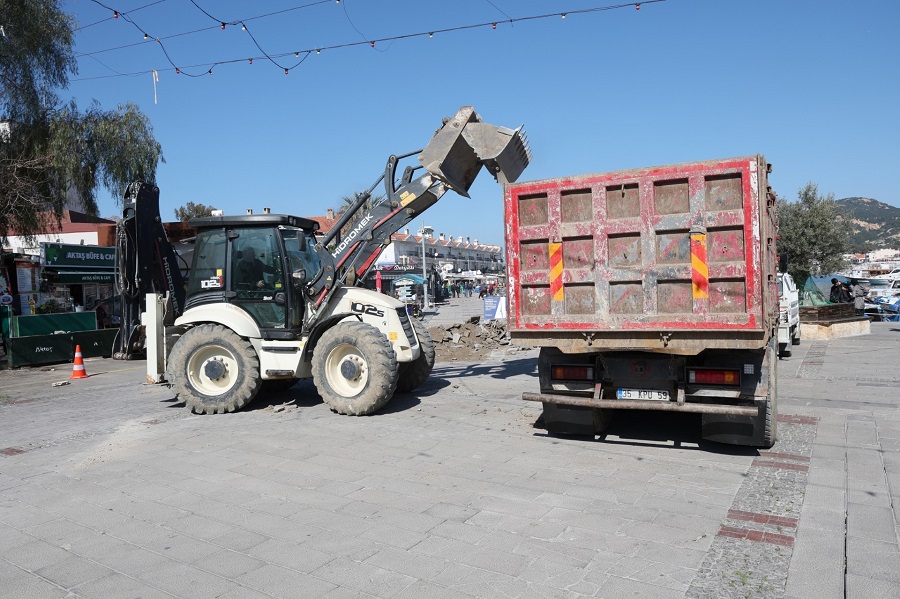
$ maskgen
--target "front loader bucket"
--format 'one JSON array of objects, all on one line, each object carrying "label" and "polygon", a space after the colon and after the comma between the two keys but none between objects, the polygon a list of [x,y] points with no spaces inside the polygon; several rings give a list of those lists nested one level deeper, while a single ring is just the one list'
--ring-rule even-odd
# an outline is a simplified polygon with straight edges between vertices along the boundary
[{"label": "front loader bucket", "polygon": [[499,183],[514,182],[530,162],[530,151],[521,127],[514,130],[484,123],[471,106],[460,108],[454,117],[447,119],[419,156],[419,160],[428,171],[459,194],[469,198],[468,191],[484,164],[487,168]]}]

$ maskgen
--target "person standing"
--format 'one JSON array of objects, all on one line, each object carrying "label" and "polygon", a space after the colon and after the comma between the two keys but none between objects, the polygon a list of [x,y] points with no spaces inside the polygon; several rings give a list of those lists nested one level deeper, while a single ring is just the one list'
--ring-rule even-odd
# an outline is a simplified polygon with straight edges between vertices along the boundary
[{"label": "person standing", "polygon": [[851,295],[853,300],[855,311],[858,316],[863,316],[865,311],[865,290],[858,279],[853,278],[850,282]]},{"label": "person standing", "polygon": [[830,292],[829,301],[832,303],[847,303],[851,299],[847,290],[836,277],[831,279],[832,286]]}]

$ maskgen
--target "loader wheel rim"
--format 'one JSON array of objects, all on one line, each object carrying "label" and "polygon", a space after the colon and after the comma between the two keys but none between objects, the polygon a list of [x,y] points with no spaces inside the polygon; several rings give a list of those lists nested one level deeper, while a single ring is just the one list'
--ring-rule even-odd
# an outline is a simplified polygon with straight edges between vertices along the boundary
[{"label": "loader wheel rim", "polygon": [[190,383],[194,388],[206,395],[217,396],[228,392],[236,384],[239,367],[237,359],[232,352],[223,346],[215,345],[208,345],[200,348],[190,356],[187,365],[187,376]]},{"label": "loader wheel rim", "polygon": [[339,394],[345,397],[352,397],[364,390],[368,381],[368,365],[358,348],[350,344],[340,344],[332,349],[325,361],[325,365],[329,383]]}]

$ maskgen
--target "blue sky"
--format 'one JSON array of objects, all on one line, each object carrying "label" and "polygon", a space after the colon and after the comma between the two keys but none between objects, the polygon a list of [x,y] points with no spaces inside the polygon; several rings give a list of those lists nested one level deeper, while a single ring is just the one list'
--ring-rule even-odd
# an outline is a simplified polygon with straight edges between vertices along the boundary
[{"label": "blue sky", "polygon": [[[158,169],[162,217],[172,220],[175,208],[191,200],[235,213],[269,206],[273,211],[313,217],[341,204],[342,197],[370,186],[380,175],[388,156],[422,148],[445,116],[472,104],[487,122],[512,127],[525,124],[534,157],[522,180],[762,153],[774,167],[770,182],[780,196],[793,200],[807,180],[836,197],[867,196],[900,207],[900,46],[895,29],[900,20],[900,3],[895,0],[674,0],[579,14],[578,10],[611,5],[600,0],[375,0],[242,2],[225,0],[63,0],[62,5],[83,27],[76,35],[79,70],[63,97],[74,96],[84,108],[95,98],[105,108],[133,101],[149,116],[167,161]],[[502,188],[484,171],[466,199],[450,192],[423,217],[437,232],[474,237],[485,243],[503,244]],[[243,20],[264,51],[271,55],[362,42],[358,45],[315,52],[289,73],[267,61],[241,26],[221,27],[202,11],[226,22]],[[497,21],[497,25],[378,43],[372,48],[366,41]],[[113,197],[101,195],[101,214],[119,213]],[[503,23],[508,19],[563,12],[568,16]],[[196,78],[176,73],[161,48],[188,74],[214,73]],[[253,17],[306,4],[311,6],[264,18]],[[290,68],[300,60],[290,54],[276,61]],[[155,104],[151,69],[159,70]],[[124,14],[115,20],[110,8]]]}]

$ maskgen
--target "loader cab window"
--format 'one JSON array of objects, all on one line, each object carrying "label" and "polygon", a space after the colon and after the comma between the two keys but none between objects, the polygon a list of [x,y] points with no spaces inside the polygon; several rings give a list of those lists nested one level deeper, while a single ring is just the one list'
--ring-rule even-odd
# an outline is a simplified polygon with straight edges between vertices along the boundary
[{"label": "loader cab window", "polygon": [[200,233],[196,239],[191,268],[188,281],[188,296],[204,292],[224,292],[224,277],[226,266],[226,236],[224,230],[208,230]]},{"label": "loader cab window", "polygon": [[276,228],[251,228],[237,227],[231,230],[231,268],[229,284],[231,291],[235,292],[233,303],[238,304],[254,318],[261,328],[286,328],[285,276],[283,270],[283,262]]},{"label": "loader cab window", "polygon": [[[287,273],[289,283],[292,287],[290,295],[292,308],[291,313],[291,328],[301,327],[305,308],[306,294],[306,282],[312,280],[321,266],[320,260],[314,249],[315,241],[314,234],[300,229],[283,227],[281,232],[288,263],[289,272]],[[306,276],[302,279],[295,277],[302,272]]]},{"label": "loader cab window", "polygon": [[300,229],[290,229],[284,228],[282,232],[285,248],[290,264],[291,269],[294,271],[301,269],[305,271],[306,275],[306,280],[312,280],[320,268],[321,264],[318,254],[314,251],[314,246],[316,242],[313,233],[307,233]]}]

